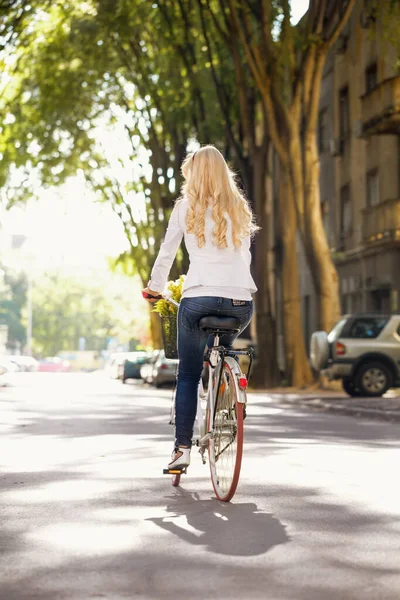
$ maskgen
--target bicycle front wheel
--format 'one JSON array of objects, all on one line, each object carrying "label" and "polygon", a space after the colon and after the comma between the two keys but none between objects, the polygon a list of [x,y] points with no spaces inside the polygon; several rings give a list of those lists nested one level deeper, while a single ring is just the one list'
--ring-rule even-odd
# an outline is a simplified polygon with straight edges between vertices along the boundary
[{"label": "bicycle front wheel", "polygon": [[[243,446],[243,403],[239,402],[239,389],[235,374],[228,363],[224,361],[220,388],[216,402],[216,407],[213,434],[209,441],[209,459],[212,483],[217,498],[222,501],[227,502],[232,498],[236,490],[240,474]],[[217,382],[218,373],[213,374]],[[210,414],[209,416],[209,431],[210,429]]]},{"label": "bicycle front wheel", "polygon": [[181,478],[181,474],[174,474],[172,477],[172,486],[174,487],[178,487],[180,483]]}]

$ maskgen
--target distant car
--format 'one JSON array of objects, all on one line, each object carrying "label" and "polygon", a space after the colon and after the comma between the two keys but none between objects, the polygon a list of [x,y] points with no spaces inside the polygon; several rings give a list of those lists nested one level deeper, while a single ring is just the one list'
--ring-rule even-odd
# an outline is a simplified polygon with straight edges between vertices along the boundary
[{"label": "distant car", "polygon": [[147,365],[143,365],[141,372],[142,379],[146,382],[151,384],[156,387],[160,387],[165,384],[173,383],[176,379],[177,368],[179,360],[175,359],[166,359],[164,350],[160,350],[155,356],[154,354],[151,362]]},{"label": "distant car", "polygon": [[47,357],[39,361],[38,372],[71,372],[71,367],[69,362],[58,357]]},{"label": "distant car", "polygon": [[13,362],[18,366],[20,371],[33,372],[38,370],[39,362],[34,358],[30,356],[20,355],[7,355],[7,359],[11,360]]},{"label": "distant car", "polygon": [[11,361],[7,360],[7,358],[3,356],[0,356],[0,387],[5,387],[11,385],[13,380],[13,375],[19,371],[19,369],[17,365]]},{"label": "distant car", "polygon": [[337,323],[329,334],[323,331],[314,332],[311,338],[310,353],[311,364],[317,372],[321,372],[330,379],[340,379],[345,392],[351,396],[378,397],[383,395],[389,388],[400,386],[400,314],[354,314],[343,316]]},{"label": "distant car", "polygon": [[141,379],[141,367],[145,364],[150,360],[151,356],[147,352],[137,352],[132,352],[126,355],[126,357],[122,365],[122,375],[120,378],[124,384],[128,379]]},{"label": "distant car", "polygon": [[111,354],[106,363],[105,367],[105,371],[108,376],[114,379],[122,379],[123,369],[123,364],[126,359],[127,354],[130,354],[126,352],[116,352]]},{"label": "distant car", "polygon": [[20,369],[17,364],[13,361],[9,360],[9,356],[1,356],[0,359],[0,375],[18,372]]},{"label": "distant car", "polygon": [[155,363],[161,351],[162,350],[154,350],[150,355],[148,361],[141,367],[140,372],[140,376],[142,380],[146,383],[151,383]]},{"label": "distant car", "polygon": [[58,353],[58,357],[69,362],[71,366],[71,371],[76,371],[91,372],[99,369],[101,364],[101,357],[99,351],[82,351],[77,350],[73,351],[63,351]]}]

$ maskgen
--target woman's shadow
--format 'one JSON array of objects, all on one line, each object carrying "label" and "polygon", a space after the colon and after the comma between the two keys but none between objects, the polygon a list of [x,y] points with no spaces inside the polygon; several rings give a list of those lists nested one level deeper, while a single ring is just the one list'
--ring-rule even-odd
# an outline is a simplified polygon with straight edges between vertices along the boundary
[{"label": "woman's shadow", "polygon": [[214,553],[235,556],[251,556],[263,554],[275,546],[289,541],[285,528],[278,519],[270,514],[258,510],[257,505],[253,503],[247,503],[233,504],[220,502],[215,499],[205,500],[200,500],[197,493],[190,493],[179,488],[173,496],[167,498],[171,501],[167,506],[168,515],[164,517],[146,519],[193,545],[202,545]]}]

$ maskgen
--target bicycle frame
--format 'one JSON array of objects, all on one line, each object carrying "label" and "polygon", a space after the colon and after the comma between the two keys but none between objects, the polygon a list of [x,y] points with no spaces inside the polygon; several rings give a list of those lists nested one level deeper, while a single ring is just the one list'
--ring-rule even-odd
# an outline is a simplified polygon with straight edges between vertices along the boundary
[{"label": "bicycle frame", "polygon": [[[202,377],[199,386],[196,416],[198,431],[198,436],[193,441],[193,445],[197,445],[202,458],[203,463],[205,463],[204,453],[207,447],[209,441],[213,436],[216,408],[216,399],[219,393],[223,369],[221,368],[224,361],[228,361],[232,371],[239,377],[242,373],[236,357],[240,355],[248,355],[250,359],[247,375],[247,380],[249,380],[253,359],[253,348],[232,350],[219,345],[219,333],[214,334],[213,346],[207,350],[205,357],[208,367],[208,385],[206,399],[206,406],[204,410],[201,404],[205,394],[200,393],[203,388]],[[219,368],[217,385],[214,391],[212,383],[213,377],[213,371]],[[177,308],[179,308],[179,303],[174,300],[165,293],[162,297]],[[173,404],[171,411],[171,424],[175,425],[175,398]],[[209,426],[207,420],[207,410],[209,410],[210,416],[210,421]]]},{"label": "bicycle frame", "polygon": [[[209,440],[213,434],[216,404],[215,400],[219,391],[221,377],[218,378],[218,384],[214,394],[212,383],[213,370],[217,368],[220,363],[220,358],[218,350],[219,338],[217,334],[214,338],[214,346],[207,352],[208,378],[208,382],[206,402],[206,408],[204,411],[201,405],[202,398],[201,390],[204,386],[201,378],[199,387],[196,418],[199,432],[199,438],[194,440],[194,444],[200,447],[200,453],[202,457],[203,463],[205,463],[204,454]],[[210,412],[210,423],[208,427],[207,410]]]},{"label": "bicycle frame", "polygon": [[[203,387],[202,378],[200,381],[196,417],[199,433],[199,437],[194,440],[193,444],[199,446],[203,462],[205,464],[204,454],[209,440],[213,438],[217,403],[216,403],[221,385],[221,380],[223,371],[222,366],[224,362],[228,362],[231,369],[238,378],[242,373],[239,365],[236,359],[237,355],[248,355],[250,359],[249,367],[247,377],[250,375],[253,358],[253,348],[232,350],[223,346],[219,346],[219,335],[215,334],[213,346],[207,351],[205,357],[208,364],[208,387],[207,392],[206,411],[201,407],[202,395],[201,390]],[[212,387],[213,374],[214,369],[219,369],[217,384],[215,388]],[[210,421],[208,424],[207,415],[207,409],[210,414]],[[245,404],[245,399],[241,401]]]}]

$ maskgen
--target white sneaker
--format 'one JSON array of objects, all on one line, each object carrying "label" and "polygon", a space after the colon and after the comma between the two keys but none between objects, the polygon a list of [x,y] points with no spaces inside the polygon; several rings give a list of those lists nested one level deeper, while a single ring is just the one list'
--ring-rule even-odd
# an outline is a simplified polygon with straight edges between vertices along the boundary
[{"label": "white sneaker", "polygon": [[177,447],[179,448],[175,448],[171,456],[172,460],[168,465],[168,469],[181,469],[185,468],[190,465],[190,454],[191,448]]}]

